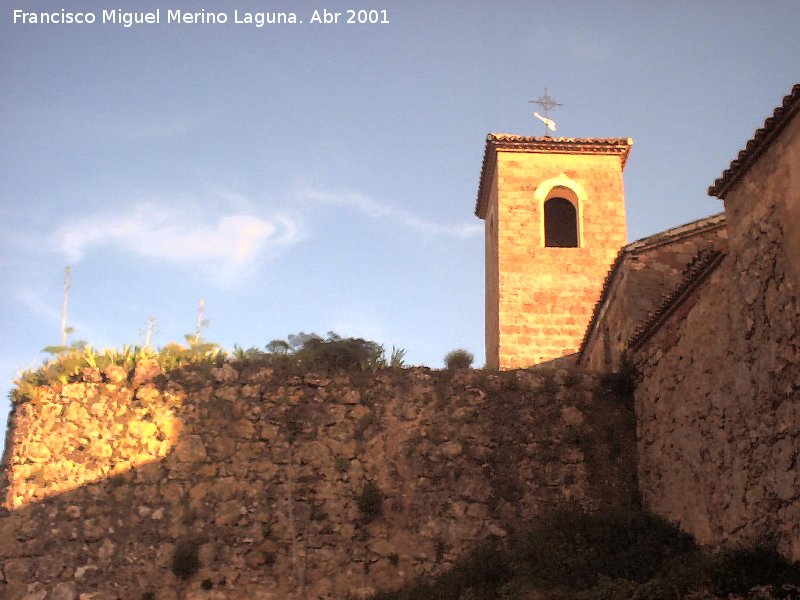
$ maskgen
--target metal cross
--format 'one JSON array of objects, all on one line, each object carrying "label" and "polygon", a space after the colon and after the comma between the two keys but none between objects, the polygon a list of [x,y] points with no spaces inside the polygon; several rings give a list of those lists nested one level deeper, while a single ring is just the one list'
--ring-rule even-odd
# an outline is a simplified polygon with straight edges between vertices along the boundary
[{"label": "metal cross", "polygon": [[564,105],[557,102],[548,94],[547,88],[545,88],[543,97],[541,96],[536,100],[529,101],[529,103],[533,103],[538,105],[542,108],[545,126],[545,135],[547,135],[548,127],[547,122],[550,121],[549,116],[550,111],[556,107]]}]

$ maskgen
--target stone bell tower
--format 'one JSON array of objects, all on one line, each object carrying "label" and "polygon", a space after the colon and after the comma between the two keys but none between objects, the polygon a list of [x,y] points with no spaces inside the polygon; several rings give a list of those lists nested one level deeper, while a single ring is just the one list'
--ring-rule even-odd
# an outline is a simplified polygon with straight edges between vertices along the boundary
[{"label": "stone bell tower", "polygon": [[627,242],[623,182],[623,171],[632,143],[631,139],[591,139],[530,137],[507,134],[489,134],[486,142],[475,213],[485,221],[485,338],[487,367],[504,369],[526,367],[576,352],[600,294],[605,277],[619,250]]}]

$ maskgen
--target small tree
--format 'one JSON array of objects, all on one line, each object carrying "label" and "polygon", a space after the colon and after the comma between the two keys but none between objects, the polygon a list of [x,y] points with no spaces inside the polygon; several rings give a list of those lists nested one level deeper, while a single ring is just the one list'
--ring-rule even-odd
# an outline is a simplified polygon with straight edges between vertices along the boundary
[{"label": "small tree", "polygon": [[275,339],[268,343],[266,346],[267,351],[272,354],[286,354],[289,352],[290,348],[289,344],[284,340],[279,339]]}]

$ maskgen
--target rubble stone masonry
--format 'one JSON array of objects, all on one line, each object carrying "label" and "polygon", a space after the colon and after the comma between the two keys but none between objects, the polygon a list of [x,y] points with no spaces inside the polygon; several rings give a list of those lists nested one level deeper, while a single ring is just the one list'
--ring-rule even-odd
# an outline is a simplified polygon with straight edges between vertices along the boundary
[{"label": "rubble stone masonry", "polygon": [[[360,597],[440,569],[489,535],[505,536],[548,507],[568,499],[589,507],[628,502],[635,494],[634,429],[632,408],[597,395],[599,377],[563,370],[447,373],[421,368],[333,374],[279,375],[259,363],[231,363],[162,373],[156,363],[144,361],[131,374],[119,367],[84,371],[81,382],[36,387],[13,408],[2,474],[0,524],[0,597],[9,600],[113,600],[290,599]],[[184,581],[172,571],[176,552],[191,575]],[[363,493],[374,484],[378,498]],[[198,560],[198,571],[191,574],[192,557]]]},{"label": "rubble stone masonry", "polygon": [[643,500],[649,508],[675,522],[705,543],[775,541],[785,555],[800,561],[800,333],[800,255],[797,251],[800,219],[800,117],[796,117],[725,197],[730,253],[705,283],[633,357],[641,378],[636,394],[639,446],[639,477]]}]

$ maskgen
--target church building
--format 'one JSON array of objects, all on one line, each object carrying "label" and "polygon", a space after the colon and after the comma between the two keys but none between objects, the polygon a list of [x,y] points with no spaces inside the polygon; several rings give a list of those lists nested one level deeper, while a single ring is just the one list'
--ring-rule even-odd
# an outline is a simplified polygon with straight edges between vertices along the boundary
[{"label": "church building", "polygon": [[619,250],[627,242],[623,182],[623,172],[632,144],[632,139],[589,139],[534,137],[505,134],[490,134],[486,141],[475,214],[485,221],[485,335],[487,367],[503,369],[525,367],[575,353],[579,348],[596,303],[600,296],[604,279]]},{"label": "church building", "polygon": [[596,372],[622,372],[632,385],[636,419],[639,491],[644,506],[691,533],[701,544],[755,544],[769,538],[784,556],[800,561],[800,236],[800,87],[797,83],[707,192],[724,203],[723,212],[626,244],[622,173],[632,141],[623,139],[584,139],[488,135],[475,213],[485,221],[487,367],[505,369],[548,364],[573,365]]}]

